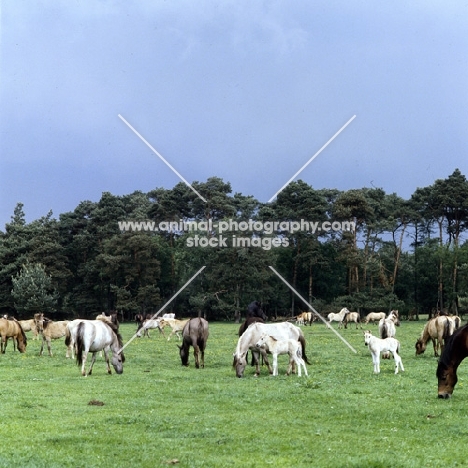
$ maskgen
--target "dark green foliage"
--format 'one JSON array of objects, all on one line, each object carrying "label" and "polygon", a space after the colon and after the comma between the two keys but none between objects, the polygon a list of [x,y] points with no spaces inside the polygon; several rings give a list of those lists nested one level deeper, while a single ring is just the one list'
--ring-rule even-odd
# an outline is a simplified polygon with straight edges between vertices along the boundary
[{"label": "dark green foliage", "polygon": [[[104,311],[117,310],[129,321],[138,313],[153,313],[169,300],[199,268],[206,266],[202,275],[172,302],[167,312],[174,311],[181,315],[203,315],[211,319],[231,320],[243,316],[250,301],[260,300],[270,317],[296,315],[307,308],[269,269],[270,264],[313,305],[331,311],[342,305],[363,313],[398,308],[403,315],[430,314],[441,308],[464,312],[468,307],[468,244],[462,240],[468,226],[468,182],[457,169],[446,180],[436,180],[432,186],[417,189],[408,201],[395,194],[387,194],[380,188],[363,188],[341,192],[335,189],[317,190],[300,180],[292,183],[281,192],[273,203],[263,204],[251,197],[232,192],[231,184],[216,177],[192,184],[207,201],[203,201],[182,182],[171,189],[157,188],[146,194],[138,191],[124,196],[115,196],[105,191],[98,202],[83,201],[72,212],[60,214],[58,221],[51,214],[27,224],[22,203],[17,204],[10,222],[0,234],[0,288],[1,312],[8,313],[31,311],[12,296],[13,282],[25,264],[41,264],[50,283],[50,291],[56,291],[56,309],[69,315],[88,317]],[[315,222],[352,221],[356,226],[356,232],[302,229],[292,232],[280,223],[272,232],[257,232],[252,226],[242,231],[232,226],[221,233],[216,223],[232,221],[236,223],[249,220],[275,223],[309,221]],[[162,222],[213,222],[211,229],[187,231],[179,228],[167,230],[122,232],[118,224],[123,221]],[[198,245],[199,239],[212,242],[210,247]],[[55,307],[50,304],[46,307],[52,312]],[[279,243],[279,247],[272,244],[273,238]]]}]

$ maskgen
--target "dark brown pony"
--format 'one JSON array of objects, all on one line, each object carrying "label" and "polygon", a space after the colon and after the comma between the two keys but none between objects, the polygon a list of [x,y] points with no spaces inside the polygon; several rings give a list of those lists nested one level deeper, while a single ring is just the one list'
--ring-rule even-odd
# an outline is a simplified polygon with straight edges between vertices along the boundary
[{"label": "dark brown pony", "polygon": [[455,386],[458,380],[456,372],[460,364],[468,355],[468,324],[457,330],[446,342],[438,364],[436,375],[438,379],[438,397],[446,399],[451,397]]},{"label": "dark brown pony", "polygon": [[0,327],[1,343],[0,347],[2,355],[5,352],[8,340],[11,336],[16,343],[18,350],[22,353],[26,352],[27,339],[25,334],[22,328],[16,319],[9,320],[2,318],[0,320]]},{"label": "dark brown pony", "polygon": [[201,367],[204,368],[204,353],[209,332],[208,322],[202,318],[193,318],[187,322],[182,331],[182,337],[183,341],[181,346],[178,345],[180,352],[181,361],[183,366],[188,366],[189,350],[191,345],[194,349],[195,364],[196,368],[200,368],[200,360],[199,356],[201,352]]},{"label": "dark brown pony", "polygon": [[246,316],[247,318],[252,317],[258,317],[265,321],[267,320],[267,317],[262,308],[261,302],[257,301],[253,301],[253,302],[249,304],[247,308],[247,312]]}]

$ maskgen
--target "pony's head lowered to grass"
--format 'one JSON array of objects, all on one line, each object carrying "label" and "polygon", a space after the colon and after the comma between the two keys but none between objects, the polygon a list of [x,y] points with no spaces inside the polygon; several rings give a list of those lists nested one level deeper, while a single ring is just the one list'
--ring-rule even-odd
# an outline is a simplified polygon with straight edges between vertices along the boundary
[{"label": "pony's head lowered to grass", "polygon": [[455,386],[458,380],[456,372],[460,364],[468,355],[468,325],[466,325],[459,329],[447,340],[439,361],[436,373],[438,380],[438,397],[441,398],[447,399],[451,397]]}]

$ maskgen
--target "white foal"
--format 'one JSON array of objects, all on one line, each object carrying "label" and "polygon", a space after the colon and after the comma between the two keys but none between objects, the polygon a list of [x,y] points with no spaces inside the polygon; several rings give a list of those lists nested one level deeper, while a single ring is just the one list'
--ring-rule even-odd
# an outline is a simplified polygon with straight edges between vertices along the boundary
[{"label": "white foal", "polygon": [[398,340],[391,337],[383,339],[373,336],[368,329],[364,334],[365,345],[368,346],[371,352],[374,368],[374,373],[380,373],[380,352],[392,352],[395,362],[395,374],[399,373],[398,372],[398,368],[400,367],[401,371],[405,371],[403,365],[401,358],[398,353],[400,348],[400,344]]},{"label": "white foal", "polygon": [[294,362],[298,369],[298,376],[301,376],[301,365],[304,369],[305,376],[308,376],[307,368],[303,359],[302,358],[302,354],[300,342],[294,339],[282,340],[283,341],[278,340],[272,336],[263,333],[255,346],[259,348],[263,348],[273,355],[273,376],[278,376],[278,365],[277,363],[278,355],[283,354],[289,354],[290,359],[287,374],[288,376],[290,373]]}]

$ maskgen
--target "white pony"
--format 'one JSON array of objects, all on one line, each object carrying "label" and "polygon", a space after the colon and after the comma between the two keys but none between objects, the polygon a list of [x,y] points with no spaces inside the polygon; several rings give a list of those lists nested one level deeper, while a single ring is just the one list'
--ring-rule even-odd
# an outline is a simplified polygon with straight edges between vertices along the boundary
[{"label": "white pony", "polygon": [[283,354],[289,354],[290,359],[287,374],[288,375],[290,374],[293,366],[293,361],[296,365],[298,370],[298,376],[301,377],[301,365],[304,369],[305,376],[309,376],[304,361],[302,358],[301,346],[298,340],[291,339],[285,340],[279,340],[265,333],[264,332],[255,346],[259,348],[264,348],[265,350],[273,355],[273,376],[278,376],[278,355]]},{"label": "white pony", "polygon": [[141,327],[137,332],[137,337],[146,336],[150,339],[149,330],[154,329],[158,329],[161,334],[165,337],[163,327],[161,327],[161,321],[164,319],[159,317],[158,318],[152,319],[148,319],[144,320]]},{"label": "white pony", "polygon": [[[349,313],[349,310],[345,307],[344,306],[339,313],[332,313],[328,314],[327,318],[329,323],[333,321],[335,321],[339,322],[339,324],[338,328],[341,328],[343,320],[345,316],[345,315]],[[330,324],[327,324],[327,326],[330,326]]]},{"label": "white pony", "polygon": [[403,364],[401,358],[398,353],[400,348],[400,342],[394,338],[388,337],[390,338],[381,339],[372,335],[371,331],[367,330],[364,333],[364,337],[365,345],[368,346],[371,352],[374,368],[374,373],[376,374],[380,373],[380,352],[390,352],[393,354],[395,362],[395,374],[399,373],[398,372],[398,367],[400,367],[402,372],[404,369]]},{"label": "white pony", "polygon": [[[122,339],[115,324],[105,320],[88,320],[78,319],[68,323],[66,333],[65,344],[68,346],[74,344],[77,362],[81,367],[82,376],[91,375],[97,352],[102,350],[107,364],[107,372],[111,374],[108,352],[112,350],[112,364],[117,374],[123,373],[123,365],[125,358],[122,352],[119,352],[123,344]],[[92,358],[89,370],[87,374],[85,368],[88,352],[92,352]]]}]

